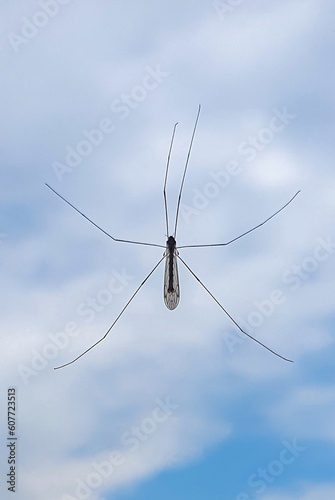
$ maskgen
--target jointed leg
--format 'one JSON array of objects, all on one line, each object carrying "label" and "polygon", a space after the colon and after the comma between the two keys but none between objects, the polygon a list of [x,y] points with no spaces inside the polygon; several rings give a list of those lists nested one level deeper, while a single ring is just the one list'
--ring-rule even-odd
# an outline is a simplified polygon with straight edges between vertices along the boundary
[{"label": "jointed leg", "polygon": [[197,276],[184,261],[178,254],[179,261],[180,260],[189,271],[201,285],[206,291],[213,299],[225,313],[237,327],[240,331],[266,349],[278,357],[284,360],[289,362],[293,362],[293,361],[286,358],[277,353],[259,341],[243,330],[233,318],[208,289],[201,281]]},{"label": "jointed leg", "polygon": [[110,327],[101,339],[99,340],[81,354],[71,361],[63,365],[59,366],[53,369],[59,369],[69,365],[73,363],[83,356],[92,349],[98,344],[104,340],[112,329],[123,313],[129,305],[135,296],[141,288],[153,273],[166,256],[164,255],[155,266],[142,282],[140,285],[133,294],[121,311]]}]

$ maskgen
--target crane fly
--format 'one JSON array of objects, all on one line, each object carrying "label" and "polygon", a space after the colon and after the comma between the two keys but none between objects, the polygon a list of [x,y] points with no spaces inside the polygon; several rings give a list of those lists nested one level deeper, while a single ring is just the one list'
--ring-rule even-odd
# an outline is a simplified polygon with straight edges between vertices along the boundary
[{"label": "crane fly", "polygon": [[[116,323],[142,287],[158,267],[164,259],[165,261],[164,284],[164,301],[166,306],[169,310],[173,310],[178,306],[180,298],[180,291],[177,262],[180,261],[242,333],[276,356],[288,362],[293,362],[293,361],[279,354],[242,329],[234,319],[204,284],[187,264],[179,255],[176,242],[177,228],[181,198],[186,174],[188,168],[191,151],[200,113],[201,106],[199,105],[187,156],[178,197],[173,234],[169,235],[169,230],[168,209],[166,191],[171,152],[178,123],[174,125],[172,136],[169,149],[165,173],[165,178],[163,192],[165,213],[167,242],[165,246],[159,244],[120,239],[114,237],[99,226],[47,184],[45,185],[65,202],[92,224],[114,241],[118,242],[163,248],[165,249],[164,254],[135,291],[114,321],[102,338],[101,338],[73,360],[54,369],[60,369],[73,363],[83,356],[103,340],[105,339]],[[299,190],[287,203],[264,221],[251,229],[224,243],[185,245],[178,247],[183,248],[218,247],[227,246],[263,225],[288,206],[299,193]]]}]

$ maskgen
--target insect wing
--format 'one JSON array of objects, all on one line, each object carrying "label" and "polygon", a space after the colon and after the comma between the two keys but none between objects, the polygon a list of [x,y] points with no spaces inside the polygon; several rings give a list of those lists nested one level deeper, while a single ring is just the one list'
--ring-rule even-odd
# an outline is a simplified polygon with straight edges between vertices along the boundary
[{"label": "insect wing", "polygon": [[[174,310],[178,306],[180,297],[179,279],[178,274],[177,259],[177,255],[167,252],[165,264],[164,283],[164,300],[166,307],[170,310]],[[171,265],[171,257],[172,259],[172,268]],[[170,275],[172,271],[172,276]]]}]

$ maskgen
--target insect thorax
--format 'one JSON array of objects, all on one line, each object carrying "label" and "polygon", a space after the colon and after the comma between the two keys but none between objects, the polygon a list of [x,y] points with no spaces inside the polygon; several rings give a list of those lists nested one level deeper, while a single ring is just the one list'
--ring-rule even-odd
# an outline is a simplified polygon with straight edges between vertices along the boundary
[{"label": "insect thorax", "polygon": [[170,235],[166,243],[167,247],[168,250],[169,248],[170,253],[174,253],[174,251],[176,247],[176,241],[174,237]]}]

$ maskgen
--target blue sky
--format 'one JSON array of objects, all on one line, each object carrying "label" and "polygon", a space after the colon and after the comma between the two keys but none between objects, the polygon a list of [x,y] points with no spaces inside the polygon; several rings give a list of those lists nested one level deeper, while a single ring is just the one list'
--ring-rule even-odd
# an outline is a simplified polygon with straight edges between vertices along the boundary
[{"label": "blue sky", "polygon": [[[18,500],[148,500],[152,499],[265,500],[321,500],[335,497],[334,466],[334,288],[335,256],[333,172],[334,145],[334,4],[329,0],[252,1],[138,2],[27,0],[1,6],[0,58],[2,115],[0,227],[2,380],[2,439],[6,440],[6,388],[17,387]],[[202,108],[184,188],[176,245],[226,242],[265,220],[301,189],[301,193],[283,212],[254,232],[226,247],[180,249],[181,256],[241,326],[266,345],[295,362],[285,363],[239,333],[229,319],[180,263],[181,301],[175,312],[168,311],[163,302],[163,263],[153,274],[106,339],[72,366],[54,372],[54,367],[69,361],[102,337],[137,287],[162,256],[162,249],[114,243],[47,189],[45,181],[114,237],[165,244],[166,234],[162,191],[166,161],[174,123],[178,122],[168,181],[168,205],[172,224],[182,174],[199,103]],[[2,479],[7,475],[7,450],[1,447]],[[0,496],[6,498],[6,484]]]}]

